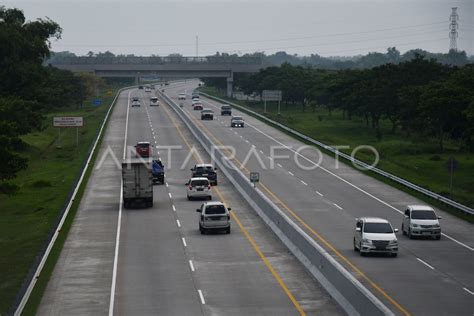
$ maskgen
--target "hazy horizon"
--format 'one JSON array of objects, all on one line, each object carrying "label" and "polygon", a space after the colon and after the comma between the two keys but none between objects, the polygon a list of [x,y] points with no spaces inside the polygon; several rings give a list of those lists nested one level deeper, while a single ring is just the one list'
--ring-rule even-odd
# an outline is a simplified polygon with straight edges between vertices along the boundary
[{"label": "hazy horizon", "polygon": [[375,52],[385,52],[388,47],[395,46],[403,53],[408,50],[418,48],[435,53],[446,53],[449,49],[448,26],[451,7],[458,6],[459,24],[458,49],[466,51],[468,55],[474,55],[474,0],[439,1],[416,0],[376,1],[341,0],[337,1],[222,1],[218,2],[194,0],[171,1],[98,1],[21,1],[5,1],[5,7],[15,7],[23,10],[28,20],[47,17],[59,23],[63,30],[62,40],[52,42],[52,51],[70,51],[83,56],[89,51],[102,52],[109,50],[115,54],[156,55],[167,55],[174,52],[189,56],[196,56],[196,34],[199,38],[198,55],[202,56],[222,52],[243,54],[261,51],[270,54],[280,51],[301,55],[317,54],[323,56],[351,56]]}]

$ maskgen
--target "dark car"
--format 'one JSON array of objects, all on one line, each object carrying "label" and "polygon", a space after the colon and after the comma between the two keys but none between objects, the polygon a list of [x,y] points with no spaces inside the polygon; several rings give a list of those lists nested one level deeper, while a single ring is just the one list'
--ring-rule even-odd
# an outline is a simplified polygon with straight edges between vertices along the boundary
[{"label": "dark car", "polygon": [[138,89],[143,89],[144,88],[143,85],[139,85]]},{"label": "dark car", "polygon": [[161,161],[162,160],[153,160],[152,163],[152,169],[153,183],[157,183],[158,182],[162,184],[164,184],[164,167]]},{"label": "dark car", "polygon": [[244,127],[244,121],[242,117],[238,116],[233,116],[231,119],[231,127]]},{"label": "dark car", "polygon": [[217,177],[216,168],[215,168],[210,164],[197,164],[191,169],[192,173],[192,177],[203,177],[208,178],[209,182],[213,185],[217,185]]},{"label": "dark car", "polygon": [[151,144],[148,142],[140,142],[135,146],[136,156],[137,157],[142,157],[147,158],[151,156]]},{"label": "dark car", "polygon": [[201,111],[201,120],[213,120],[213,118],[214,112],[210,109],[206,108]]},{"label": "dark car", "polygon": [[231,106],[227,105],[222,105],[221,108],[221,113],[222,117],[224,115],[232,115],[232,110]]}]

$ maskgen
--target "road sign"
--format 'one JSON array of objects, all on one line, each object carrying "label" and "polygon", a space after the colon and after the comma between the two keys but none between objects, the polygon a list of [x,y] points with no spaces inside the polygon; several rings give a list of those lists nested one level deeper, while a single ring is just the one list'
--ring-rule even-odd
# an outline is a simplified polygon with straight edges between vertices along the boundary
[{"label": "road sign", "polygon": [[67,127],[83,127],[83,117],[53,117],[53,126],[62,128]]},{"label": "road sign", "polygon": [[108,90],[107,93],[108,96],[111,96],[113,94],[112,90]]},{"label": "road sign", "polygon": [[95,99],[92,101],[93,105],[98,106],[102,104],[102,100],[100,99]]},{"label": "road sign", "polygon": [[281,90],[263,90],[262,93],[262,97],[264,101],[281,101],[282,95],[282,94]]}]

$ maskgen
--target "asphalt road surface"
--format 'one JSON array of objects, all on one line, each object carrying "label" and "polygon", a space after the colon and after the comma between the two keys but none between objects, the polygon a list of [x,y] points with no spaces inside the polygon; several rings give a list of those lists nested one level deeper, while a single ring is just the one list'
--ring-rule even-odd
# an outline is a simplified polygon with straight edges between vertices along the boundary
[{"label": "asphalt road surface", "polygon": [[[111,117],[90,179],[71,230],[39,307],[38,315],[199,315],[291,315],[302,314],[337,315],[343,313],[335,302],[292,255],[234,189],[231,183],[218,172],[219,185],[212,188],[214,200],[220,200],[232,209],[232,231],[230,235],[219,233],[200,235],[198,228],[198,215],[195,211],[203,201],[187,201],[185,184],[190,176],[190,169],[196,162],[209,162],[210,159],[172,110],[164,104],[158,107],[149,107],[150,94],[140,90],[129,90],[121,93]],[[125,210],[121,204],[121,176],[119,165],[123,157],[133,154],[130,148],[139,141],[150,141],[154,146],[154,157],[160,156],[166,168],[166,184],[154,186],[154,204],[152,208],[137,207]],[[129,101],[132,96],[141,97],[141,107],[129,108]],[[172,89],[180,84],[172,84],[167,88]]]},{"label": "asphalt road surface", "polygon": [[[221,117],[220,112],[221,103],[201,97],[204,107],[213,109],[216,117],[211,121],[200,121],[200,111],[193,111],[190,98],[191,92],[197,85],[197,81],[188,81],[166,89],[166,94],[177,102],[178,93],[187,92],[187,100],[183,102],[183,110],[194,119],[198,127],[204,131],[215,144],[229,146],[235,149],[234,161],[247,175],[251,170],[260,172],[260,189],[333,256],[350,271],[371,291],[396,314],[433,315],[474,315],[474,232],[472,225],[437,209],[437,213],[443,217],[441,224],[443,234],[441,240],[411,240],[399,233],[398,239],[400,248],[398,257],[373,256],[363,257],[353,250],[353,237],[356,217],[375,216],[385,218],[391,222],[394,227],[401,228],[403,210],[410,204],[427,204],[409,195],[372,178],[342,163],[338,167],[334,156],[322,155],[314,148],[301,148],[304,144],[246,114],[233,109],[233,115],[244,116],[245,128],[230,128],[230,116]],[[279,158],[274,155],[286,155],[291,158]],[[228,155],[232,156],[232,150],[227,150]],[[320,167],[316,166],[321,157]]]}]

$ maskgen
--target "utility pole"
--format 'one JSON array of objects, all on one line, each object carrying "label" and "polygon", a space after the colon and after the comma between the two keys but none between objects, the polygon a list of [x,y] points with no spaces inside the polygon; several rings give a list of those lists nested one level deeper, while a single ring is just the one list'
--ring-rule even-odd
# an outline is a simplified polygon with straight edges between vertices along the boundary
[{"label": "utility pole", "polygon": [[449,26],[450,50],[457,51],[457,47],[458,29],[458,23],[459,17],[457,13],[457,7],[452,7],[452,12],[449,18],[450,23]]},{"label": "utility pole", "polygon": [[196,41],[195,46],[196,44],[195,50],[195,54],[197,58],[198,56],[198,41],[199,39],[197,34],[196,37]]}]

